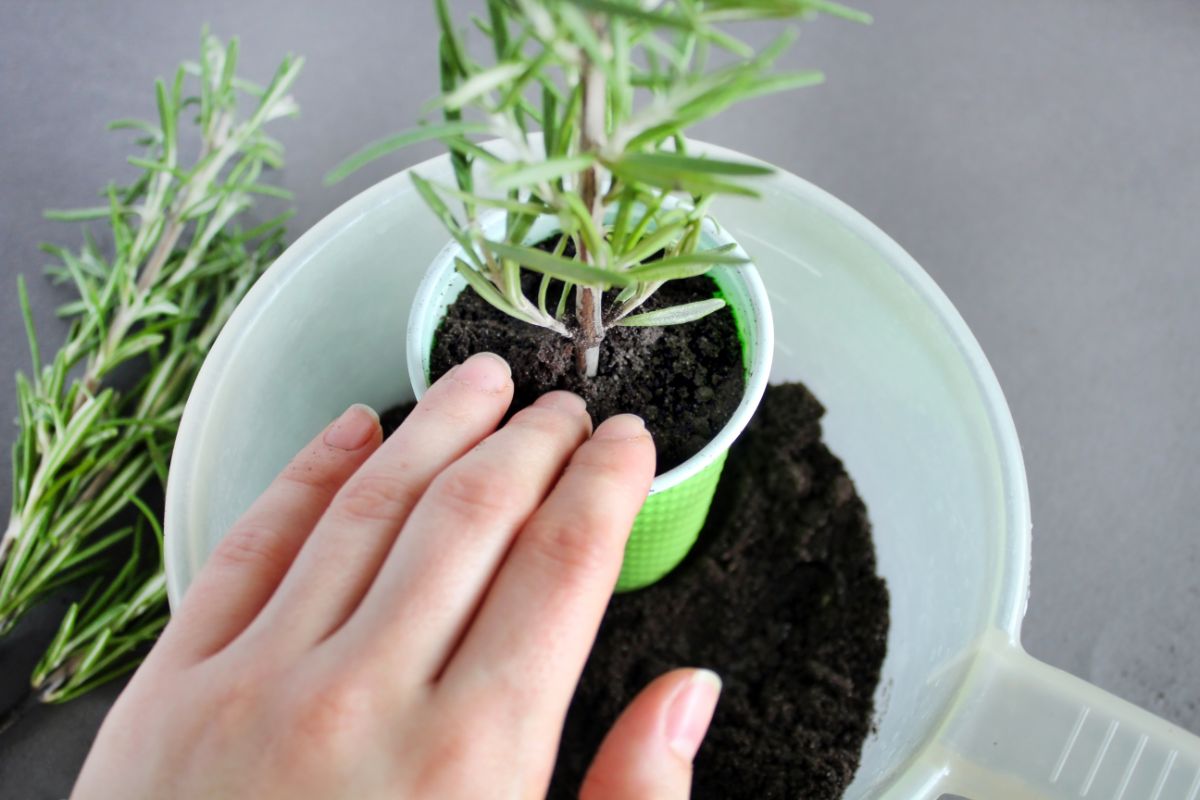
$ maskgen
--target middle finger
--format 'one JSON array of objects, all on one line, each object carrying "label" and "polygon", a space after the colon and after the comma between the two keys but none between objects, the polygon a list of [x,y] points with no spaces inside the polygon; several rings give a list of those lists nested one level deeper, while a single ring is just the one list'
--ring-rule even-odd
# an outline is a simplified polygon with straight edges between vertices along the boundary
[{"label": "middle finger", "polygon": [[436,478],[405,524],[377,578],[344,630],[380,659],[387,675],[406,675],[405,682],[421,682],[435,678],[473,614],[517,532],[550,492],[571,456],[592,431],[584,400],[568,392],[551,392],[513,417],[511,421]]}]

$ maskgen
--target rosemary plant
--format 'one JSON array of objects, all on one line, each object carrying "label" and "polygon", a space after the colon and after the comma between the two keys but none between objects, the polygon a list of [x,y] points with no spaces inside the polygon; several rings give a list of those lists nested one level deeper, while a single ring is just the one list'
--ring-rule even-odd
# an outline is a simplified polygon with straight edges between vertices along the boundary
[{"label": "rosemary plant", "polygon": [[[282,166],[282,146],[264,133],[265,124],[298,111],[289,93],[303,61],[288,56],[265,88],[236,77],[238,41],[225,45],[205,32],[199,62],[181,65],[170,83],[156,82],[157,123],[122,119],[109,127],[137,131],[146,154],[128,159],[141,172],[128,186],[107,186],[102,207],[47,214],[63,221],[104,221],[113,252],[109,258],[89,231],[81,251],[44,246],[60,262],[49,270],[57,280],[71,284],[79,297],[59,310],[71,323],[65,344],[46,362],[34,328],[24,281],[18,283],[33,365],[31,376],[17,375],[19,430],[13,450],[12,509],[0,547],[0,632],[7,632],[23,614],[49,592],[89,576],[95,586],[69,610],[33,677],[34,698],[46,702],[65,701],[135,666],[142,648],[164,626],[167,615],[156,505],[166,478],[167,461],[185,402],[207,350],[236,305],[279,249],[287,214],[245,226],[257,197],[287,197],[287,193],[259,182],[263,168]],[[181,130],[191,119],[198,130],[198,152],[190,160],[181,153]],[[252,110],[239,114],[239,99],[249,96]]]},{"label": "rosemary plant", "polygon": [[[613,325],[650,326],[689,323],[723,307],[719,298],[648,311],[638,311],[666,281],[704,274],[717,265],[744,262],[726,249],[700,250],[701,228],[712,200],[720,194],[757,195],[746,179],[771,171],[760,164],[695,157],[687,153],[685,129],[743,100],[821,82],[819,71],[777,72],[772,66],[794,38],[789,32],[759,54],[719,26],[726,22],[804,17],[821,12],[867,23],[867,15],[826,0],[487,0],[488,17],[471,19],[490,46],[490,64],[475,60],[452,20],[447,0],[434,0],[441,29],[440,56],[441,96],[430,104],[442,118],[369,146],[329,174],[334,181],[386,153],[422,140],[439,139],[451,153],[457,185],[445,185],[412,175],[416,188],[464,250],[456,269],[482,298],[506,314],[573,339],[580,373],[596,376],[601,343]],[[562,233],[549,251],[529,245],[530,228],[542,216],[556,216]],[[480,224],[480,209],[501,209],[506,215],[503,237],[487,238]],[[503,140],[513,156],[504,158],[479,145],[480,136]],[[522,270],[541,275],[536,299],[522,291]],[[486,166],[489,192],[477,185],[474,165]],[[462,218],[452,211],[448,201],[461,201]],[[606,308],[604,292],[620,289]],[[567,297],[574,296],[573,314],[566,314]],[[724,50],[720,65],[709,55]],[[555,309],[546,301],[558,294]]]}]

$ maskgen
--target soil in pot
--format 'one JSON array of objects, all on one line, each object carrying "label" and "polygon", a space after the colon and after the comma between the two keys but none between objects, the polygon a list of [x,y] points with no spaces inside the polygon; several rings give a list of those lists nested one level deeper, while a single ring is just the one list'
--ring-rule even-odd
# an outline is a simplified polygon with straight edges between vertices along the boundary
[{"label": "soil in pot", "polygon": [[[660,328],[612,327],[601,346],[599,375],[589,380],[578,375],[573,342],[559,334],[514,319],[495,309],[472,291],[463,291],[450,306],[437,332],[431,357],[431,376],[433,381],[477,351],[491,351],[505,358],[512,367],[515,393],[511,414],[527,406],[548,390],[567,389],[585,398],[595,423],[619,413],[634,413],[642,417],[655,440],[658,454],[657,475],[695,456],[724,426],[741,402],[745,384],[741,345],[733,315],[728,307],[692,323]],[[712,298],[718,291],[715,282],[704,276],[667,283],[642,308],[647,310]],[[522,286],[529,297],[536,300],[538,276],[526,275]],[[548,295],[548,308],[557,306],[558,282]],[[617,292],[607,292],[605,306],[612,309]]]},{"label": "soil in pot", "polygon": [[[874,695],[886,649],[890,607],[886,585],[878,575],[867,512],[842,464],[821,442],[821,404],[800,384],[770,386],[754,419],[731,450],[706,527],[686,561],[653,587],[613,597],[569,712],[549,798],[573,798],[601,740],[621,710],[655,677],[678,666],[705,666],[720,673],[725,686],[713,723],[696,761],[693,797],[699,800],[821,800],[840,797],[856,771],[863,742],[871,730]],[[390,432],[404,416],[404,409],[384,415],[385,429]]]}]

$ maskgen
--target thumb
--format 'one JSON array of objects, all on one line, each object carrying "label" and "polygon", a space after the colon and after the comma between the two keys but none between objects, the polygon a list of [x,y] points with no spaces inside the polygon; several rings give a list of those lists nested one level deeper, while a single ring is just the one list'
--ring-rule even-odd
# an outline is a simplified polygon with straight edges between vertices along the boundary
[{"label": "thumb", "polygon": [[649,800],[686,800],[690,796],[693,759],[708,729],[721,689],[720,677],[708,670],[680,669],[659,677],[641,692],[620,716],[603,742],[581,788],[580,800],[612,800],[616,798],[645,798]]}]

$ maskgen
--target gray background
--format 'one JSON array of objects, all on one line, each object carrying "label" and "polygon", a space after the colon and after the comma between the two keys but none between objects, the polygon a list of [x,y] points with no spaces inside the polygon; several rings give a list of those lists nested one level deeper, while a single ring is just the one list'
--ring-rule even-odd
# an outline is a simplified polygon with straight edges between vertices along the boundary
[{"label": "gray background", "polygon": [[[749,152],[804,176],[856,207],[904,245],[943,287],[982,343],[1008,396],[1027,458],[1035,521],[1033,587],[1024,640],[1032,653],[1200,733],[1200,578],[1200,483],[1194,470],[1200,450],[1200,316],[1200,3],[1190,0],[1008,0],[1002,3],[861,0],[877,19],[871,28],[828,19],[809,25],[788,63],[826,69],[827,85],[758,103],[696,131],[697,136]],[[102,128],[111,118],[152,115],[151,80],[194,55],[201,24],[242,38],[245,75],[262,81],[289,49],[308,57],[297,91],[304,115],[273,128],[288,147],[288,168],[276,179],[298,195],[294,237],[354,193],[435,149],[420,148],[327,189],[319,180],[328,167],[369,140],[411,125],[433,88],[434,25],[427,0],[91,2],[3,2],[0,12],[0,419],[15,417],[13,373],[27,362],[14,287],[17,273],[28,274],[45,341],[61,334],[50,312],[66,296],[37,277],[39,240],[78,244],[77,228],[41,220],[41,208],[92,205],[98,188],[123,171],[129,141]],[[117,686],[63,707],[36,711],[0,740],[0,796],[57,798],[66,792]],[[51,604],[0,645],[0,706],[15,698],[62,606]]]}]

